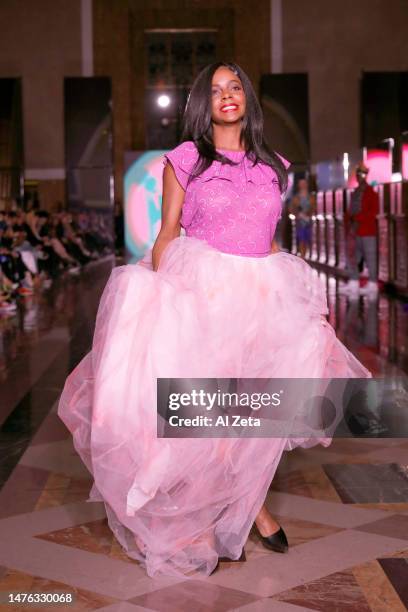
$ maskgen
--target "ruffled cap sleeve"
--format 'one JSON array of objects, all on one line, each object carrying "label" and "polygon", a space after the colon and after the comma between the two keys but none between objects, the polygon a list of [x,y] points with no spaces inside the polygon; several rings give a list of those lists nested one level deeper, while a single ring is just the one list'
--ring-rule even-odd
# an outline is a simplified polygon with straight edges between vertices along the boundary
[{"label": "ruffled cap sleeve", "polygon": [[276,154],[280,159],[285,167],[286,171],[291,165],[291,162],[290,162],[283,157],[282,155],[275,151]]},{"label": "ruffled cap sleeve", "polygon": [[189,177],[197,159],[198,155],[195,145],[192,141],[187,141],[182,143],[175,148],[164,155],[163,164],[165,165],[170,161],[178,181],[184,190],[186,190]]}]

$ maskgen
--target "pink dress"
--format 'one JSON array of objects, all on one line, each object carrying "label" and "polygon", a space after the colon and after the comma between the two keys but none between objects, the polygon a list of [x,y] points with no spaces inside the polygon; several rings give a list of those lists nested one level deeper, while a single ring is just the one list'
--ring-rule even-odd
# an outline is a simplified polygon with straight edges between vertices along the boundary
[{"label": "pink dress", "polygon": [[224,152],[240,164],[234,167],[215,161],[206,172],[186,185],[197,154],[193,142],[184,142],[166,155],[163,163],[171,162],[180,183],[186,190],[181,222],[187,234],[174,239],[163,252],[157,273],[151,270],[151,251],[139,264],[115,267],[106,286],[99,307],[92,349],[67,378],[57,412],[72,433],[75,447],[94,479],[90,500],[104,502],[111,529],[129,556],[140,561],[150,576],[165,575],[182,576],[194,570],[209,575],[220,556],[239,559],[254,520],[263,503],[283,451],[331,442],[326,438],[237,438],[175,439],[157,438],[156,378],[291,378],[371,377],[370,373],[340,342],[325,317],[327,307],[325,291],[314,270],[300,258],[283,252],[270,254],[270,246],[281,211],[281,198],[274,170],[262,164],[254,167],[242,152]]}]

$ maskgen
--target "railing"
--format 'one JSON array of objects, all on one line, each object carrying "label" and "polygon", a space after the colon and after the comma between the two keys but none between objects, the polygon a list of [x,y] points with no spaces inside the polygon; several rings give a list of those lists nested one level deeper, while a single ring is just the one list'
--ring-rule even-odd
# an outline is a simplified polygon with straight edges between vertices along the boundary
[{"label": "railing", "polygon": [[[403,295],[408,296],[408,181],[380,184],[375,187],[379,196],[378,233],[378,274],[379,280],[393,288]],[[344,222],[344,215],[349,205],[351,189],[337,189],[317,192],[317,213],[312,221],[312,239],[310,259],[311,263],[324,266],[340,274],[345,274],[346,268],[346,240]],[[291,218],[292,228],[292,235],[295,235],[296,218]],[[292,245],[292,253],[296,253],[296,245]]]}]

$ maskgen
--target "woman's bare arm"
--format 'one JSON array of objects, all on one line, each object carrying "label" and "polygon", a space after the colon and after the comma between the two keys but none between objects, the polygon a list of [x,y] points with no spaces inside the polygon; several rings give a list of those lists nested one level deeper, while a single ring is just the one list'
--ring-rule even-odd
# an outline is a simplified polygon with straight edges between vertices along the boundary
[{"label": "woman's bare arm", "polygon": [[165,165],[163,173],[162,221],[161,228],[154,244],[152,251],[152,256],[153,270],[157,271],[162,253],[169,243],[174,239],[180,235],[181,228],[180,221],[185,192],[177,180],[174,170],[170,162]]}]

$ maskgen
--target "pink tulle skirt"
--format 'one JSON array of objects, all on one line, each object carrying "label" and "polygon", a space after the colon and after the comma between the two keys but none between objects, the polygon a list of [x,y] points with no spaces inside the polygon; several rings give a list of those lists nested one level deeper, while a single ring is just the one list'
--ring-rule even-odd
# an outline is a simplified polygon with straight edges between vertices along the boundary
[{"label": "pink tulle skirt", "polygon": [[325,289],[314,270],[300,258],[280,251],[262,259],[223,254],[197,238],[181,236],[170,243],[163,253],[158,272],[151,270],[151,252],[138,264],[117,267],[112,272],[102,296],[98,312],[92,349],[67,378],[57,412],[72,434],[75,447],[94,479],[89,501],[104,501],[110,527],[129,556],[140,561],[150,576],[164,575],[183,576],[195,571],[208,575],[216,565],[218,557],[239,558],[254,520],[264,501],[283,451],[331,442],[326,438],[239,438],[173,439],[157,438],[156,378],[198,378],[328,378],[371,377],[370,373],[340,342],[325,318],[327,307]]}]

